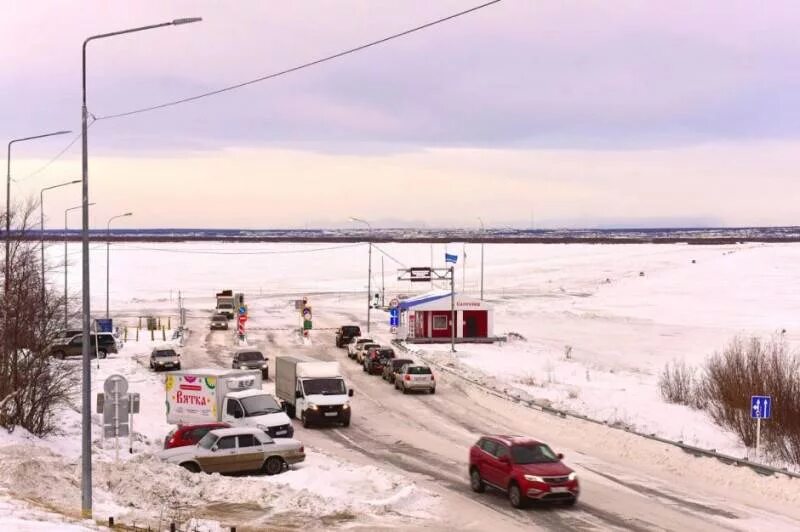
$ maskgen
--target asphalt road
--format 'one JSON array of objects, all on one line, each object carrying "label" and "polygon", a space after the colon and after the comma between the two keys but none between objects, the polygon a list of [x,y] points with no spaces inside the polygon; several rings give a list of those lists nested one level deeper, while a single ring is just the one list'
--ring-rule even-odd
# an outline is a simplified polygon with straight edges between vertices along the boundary
[{"label": "asphalt road", "polygon": [[[351,401],[353,415],[350,428],[304,428],[296,421],[294,436],[310,446],[353,463],[374,465],[409,477],[439,497],[438,521],[413,521],[402,523],[402,528],[485,530],[674,530],[687,531],[750,530],[762,510],[729,503],[716,492],[698,493],[696,489],[666,484],[625,466],[625,459],[608,462],[608,448],[596,456],[591,450],[569,451],[559,448],[557,441],[548,441],[558,451],[566,452],[566,462],[577,470],[583,491],[577,506],[539,505],[523,510],[512,509],[504,494],[490,490],[483,494],[472,493],[467,473],[468,450],[481,434],[492,433],[542,435],[553,423],[581,423],[574,420],[559,420],[481,392],[456,377],[437,374],[437,394],[403,394],[377,376],[369,376],[341,349],[335,348],[332,330],[314,330],[308,346],[290,328],[298,322],[292,310],[252,304],[249,323],[249,343],[258,347],[270,358],[271,380],[275,355],[303,353],[322,360],[338,360],[348,383],[356,392]],[[208,316],[198,312],[188,320],[192,333],[183,351],[184,370],[193,367],[230,367],[233,338],[231,331],[208,332]],[[358,321],[352,316],[329,307],[323,317],[315,313],[315,327],[324,329]],[[386,522],[388,528],[400,526],[396,521]]]}]

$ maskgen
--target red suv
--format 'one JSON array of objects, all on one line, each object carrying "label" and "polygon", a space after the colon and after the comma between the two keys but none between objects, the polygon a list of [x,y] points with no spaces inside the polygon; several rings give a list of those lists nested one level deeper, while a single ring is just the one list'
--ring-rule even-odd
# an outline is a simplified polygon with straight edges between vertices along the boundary
[{"label": "red suv", "polygon": [[164,444],[164,449],[168,449],[178,447],[195,445],[211,430],[231,427],[228,423],[219,422],[204,424],[179,426],[174,429],[166,436]]},{"label": "red suv", "polygon": [[471,488],[476,492],[484,492],[486,484],[506,492],[512,505],[517,508],[525,507],[531,500],[562,501],[568,505],[574,505],[577,501],[580,490],[576,473],[561,462],[563,455],[557,454],[545,444],[528,437],[514,436],[484,436],[471,447],[469,457],[469,469]]}]

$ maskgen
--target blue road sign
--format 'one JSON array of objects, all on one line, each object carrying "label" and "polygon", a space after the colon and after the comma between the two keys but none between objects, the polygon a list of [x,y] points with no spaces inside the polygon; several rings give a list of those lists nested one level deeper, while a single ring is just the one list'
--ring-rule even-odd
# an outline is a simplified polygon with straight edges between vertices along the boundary
[{"label": "blue road sign", "polygon": [[396,316],[390,316],[390,321],[389,323],[391,327],[395,327],[399,326],[399,318]]},{"label": "blue road sign", "polygon": [[247,310],[245,306],[240,306],[238,309],[238,313],[241,315],[246,314]]},{"label": "blue road sign", "polygon": [[769,419],[771,416],[771,396],[751,396],[751,418],[756,419]]}]

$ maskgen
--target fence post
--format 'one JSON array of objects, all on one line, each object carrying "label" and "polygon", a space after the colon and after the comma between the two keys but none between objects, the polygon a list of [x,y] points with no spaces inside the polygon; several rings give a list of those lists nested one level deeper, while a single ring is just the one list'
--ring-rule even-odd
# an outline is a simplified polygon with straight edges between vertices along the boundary
[{"label": "fence post", "polygon": [[162,341],[166,341],[166,330],[163,326],[162,329]]},{"label": "fence post", "polygon": [[167,325],[167,329],[171,329],[171,316],[168,317]]},{"label": "fence post", "polygon": [[142,327],[141,315],[140,317],[139,315],[138,320],[138,329],[141,329]]},{"label": "fence post", "polygon": [[126,325],[123,330],[123,334],[124,342],[127,342],[128,338],[128,329]]},{"label": "fence post", "polygon": [[150,330],[151,336],[151,341],[154,341],[154,330],[152,329]]},{"label": "fence post", "polygon": [[161,319],[159,316],[157,319],[157,327],[160,328],[161,328]]},{"label": "fence post", "polygon": [[115,527],[114,526],[114,518],[112,517],[108,517],[108,526],[111,528]]},{"label": "fence post", "polygon": [[139,336],[140,328],[137,328],[136,331],[136,340],[138,343],[139,339]]}]

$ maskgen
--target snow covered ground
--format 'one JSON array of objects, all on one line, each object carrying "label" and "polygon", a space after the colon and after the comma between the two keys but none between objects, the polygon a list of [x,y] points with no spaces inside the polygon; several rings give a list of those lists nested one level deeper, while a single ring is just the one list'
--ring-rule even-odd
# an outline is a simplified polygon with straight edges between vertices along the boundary
[{"label": "snow covered ground", "polygon": [[[112,374],[124,375],[131,389],[141,394],[141,413],[134,416],[133,454],[129,453],[129,438],[120,438],[118,456],[114,440],[102,440],[101,414],[93,414],[94,516],[103,522],[110,516],[120,523],[166,527],[170,520],[184,521],[194,519],[200,530],[216,530],[221,525],[266,524],[315,528],[314,523],[345,523],[357,518],[361,521],[427,517],[435,502],[430,495],[410,481],[374,467],[349,464],[306,445],[307,460],[280,475],[239,477],[193,474],[177,466],[161,462],[154,456],[163,446],[164,437],[172,427],[165,421],[163,375],[151,372],[147,366],[147,358],[154,344],[142,334],[140,342],[131,341],[117,354],[92,365],[92,398],[102,391],[103,381]],[[7,499],[0,492],[0,509],[7,505],[12,520],[16,514],[27,515],[23,520],[36,522],[53,516],[46,508],[77,519],[80,507],[80,416],[76,407],[62,412],[62,432],[44,439],[35,438],[21,429],[8,433],[0,430],[0,485],[14,496]],[[26,500],[33,509],[31,520],[19,499]],[[269,382],[264,388],[270,392],[274,384]]]},{"label": "snow covered ground", "polygon": [[[550,401],[556,406],[738,456],[748,454],[731,434],[714,425],[702,412],[662,402],[655,383],[665,363],[678,359],[697,366],[737,334],[770,335],[782,330],[790,345],[800,346],[800,244],[750,244],[723,246],[654,245],[485,245],[485,294],[495,309],[495,334],[514,332],[524,337],[497,346],[461,345],[453,356],[446,347],[425,346],[423,350],[461,372]],[[95,389],[110,372],[122,373],[142,395],[142,414],[136,417],[134,455],[122,452],[118,466],[109,441],[103,449],[96,431],[95,514],[156,521],[173,507],[191,507],[204,500],[204,509],[190,515],[221,524],[231,514],[301,526],[321,514],[331,526],[357,516],[420,518],[436,513],[436,499],[411,480],[371,465],[348,463],[319,449],[310,449],[307,461],[293,471],[274,477],[235,478],[191,475],[179,468],[164,476],[165,465],[152,458],[169,428],[164,419],[161,380],[136,362],[151,349],[144,337],[138,343],[131,340],[120,355],[104,361],[94,375]],[[288,301],[306,293],[311,299],[317,321],[365,320],[367,245],[277,244],[131,244],[111,246],[111,308],[120,323],[132,325],[141,314],[177,317],[177,295],[180,290],[190,311],[199,315],[211,311],[214,292],[225,287],[246,293],[252,306],[273,327],[296,325],[285,313]],[[0,508],[30,506],[46,521],[49,508],[72,515],[76,527],[83,526],[74,512],[79,506],[79,416],[76,410],[64,412],[63,434],[34,442],[19,432],[0,435],[0,486],[13,486],[14,502],[0,494]],[[373,292],[385,284],[387,296],[432,288],[396,281],[396,267],[443,265],[444,249],[460,255],[455,287],[478,296],[480,245],[379,244],[373,251]],[[105,253],[99,247],[92,255],[92,308],[100,310],[105,304]],[[373,311],[373,330],[384,339],[389,337],[386,314]],[[61,248],[52,245],[48,251],[54,260],[61,260]],[[79,286],[78,268],[72,268],[70,286]],[[715,477],[724,478],[728,467],[718,463]],[[70,246],[70,257],[76,261],[78,246]],[[59,287],[62,279],[56,271],[51,281]],[[734,471],[730,479],[739,479],[744,472]]]}]

